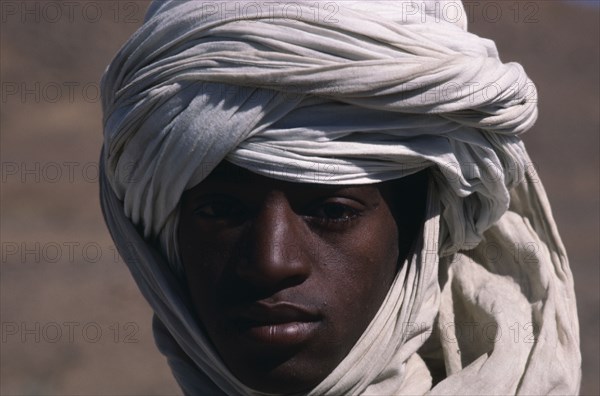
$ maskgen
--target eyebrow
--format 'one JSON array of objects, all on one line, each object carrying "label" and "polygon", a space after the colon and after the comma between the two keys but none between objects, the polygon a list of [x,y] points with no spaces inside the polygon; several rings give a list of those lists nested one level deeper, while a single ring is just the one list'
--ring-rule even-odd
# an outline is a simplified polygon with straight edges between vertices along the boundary
[{"label": "eyebrow", "polygon": [[259,176],[243,168],[227,164],[221,164],[212,170],[205,180],[215,182],[238,182],[242,181],[246,182],[251,181],[252,177]]}]

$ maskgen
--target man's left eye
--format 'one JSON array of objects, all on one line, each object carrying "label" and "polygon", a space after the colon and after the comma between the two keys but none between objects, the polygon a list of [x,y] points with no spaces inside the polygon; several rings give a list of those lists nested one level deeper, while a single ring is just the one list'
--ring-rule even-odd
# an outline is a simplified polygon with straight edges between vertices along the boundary
[{"label": "man's left eye", "polygon": [[319,205],[310,212],[310,217],[324,223],[336,223],[347,222],[352,220],[359,216],[360,211],[354,208],[344,204],[335,202],[326,202]]}]

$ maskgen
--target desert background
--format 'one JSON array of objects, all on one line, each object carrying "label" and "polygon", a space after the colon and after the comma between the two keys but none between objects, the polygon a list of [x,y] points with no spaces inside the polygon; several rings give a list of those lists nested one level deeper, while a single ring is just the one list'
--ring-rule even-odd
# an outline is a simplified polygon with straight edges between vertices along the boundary
[{"label": "desert background", "polygon": [[[124,41],[141,24],[148,1],[1,1],[0,45],[2,97],[0,102],[1,154],[0,236],[1,240],[0,293],[1,337],[0,348],[0,395],[156,395],[181,394],[163,358],[154,345],[151,329],[151,311],[138,291],[122,259],[117,254],[103,222],[99,206],[97,161],[102,140],[102,133],[98,83],[103,70]],[[471,31],[495,40],[503,60],[521,62],[539,89],[540,117],[535,127],[523,138],[547,191],[557,223],[567,249],[576,287],[583,362],[582,395],[600,395],[599,157],[600,19],[598,1],[556,1],[466,1]]]}]

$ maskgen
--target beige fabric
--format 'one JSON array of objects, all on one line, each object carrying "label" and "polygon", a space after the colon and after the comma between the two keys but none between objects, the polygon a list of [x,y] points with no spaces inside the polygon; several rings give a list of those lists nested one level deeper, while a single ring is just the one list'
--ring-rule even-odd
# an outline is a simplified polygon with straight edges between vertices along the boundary
[{"label": "beige fabric", "polygon": [[511,208],[484,236],[484,240],[474,249],[443,260],[441,271],[448,273],[448,279],[443,287],[438,327],[448,378],[432,390],[431,394],[549,394],[562,395],[578,393],[580,375],[579,328],[577,318],[573,282],[564,248],[559,238],[541,182],[535,174],[528,173],[526,180],[511,192]]}]

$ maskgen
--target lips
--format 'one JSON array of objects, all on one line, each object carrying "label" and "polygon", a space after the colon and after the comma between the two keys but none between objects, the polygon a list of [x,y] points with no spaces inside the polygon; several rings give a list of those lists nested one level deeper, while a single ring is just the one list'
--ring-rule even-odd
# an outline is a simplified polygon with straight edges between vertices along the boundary
[{"label": "lips", "polygon": [[258,302],[232,310],[229,316],[230,321],[239,334],[252,343],[272,347],[282,347],[298,345],[310,339],[317,330],[322,318],[317,311],[305,307],[287,303],[270,304]]}]

